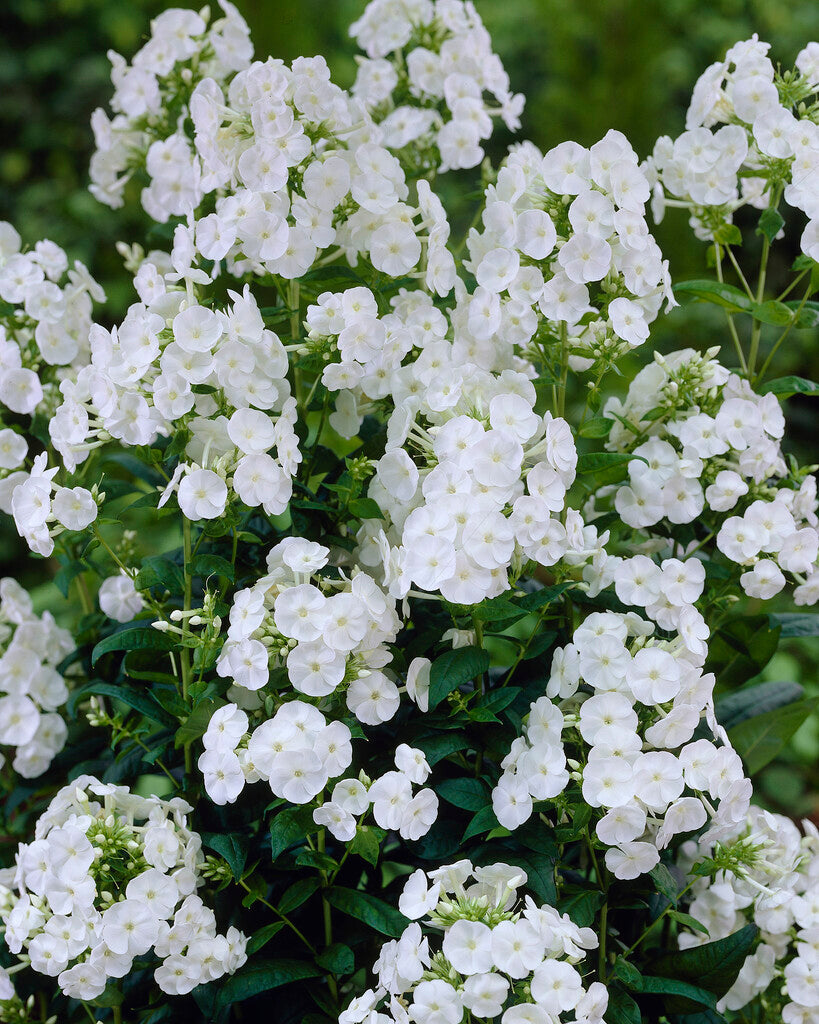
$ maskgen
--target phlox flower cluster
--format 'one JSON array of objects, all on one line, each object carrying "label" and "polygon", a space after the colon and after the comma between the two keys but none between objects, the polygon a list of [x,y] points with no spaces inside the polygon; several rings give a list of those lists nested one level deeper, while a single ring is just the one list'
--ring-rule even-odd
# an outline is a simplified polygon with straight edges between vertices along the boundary
[{"label": "phlox flower cluster", "polygon": [[189,100],[198,83],[207,78],[222,85],[248,66],[254,54],[247,25],[230,0],[218,0],[223,14],[212,21],[209,7],[196,11],[177,8],[167,9],[151,21],[151,35],[129,65],[121,55],[109,50],[114,91],[111,101],[112,119],[100,108],[91,115],[96,147],[90,164],[91,192],[100,202],[114,208],[121,206],[129,179],[148,180],[140,195],[143,207],[154,220],[164,223],[172,216],[181,216],[200,203],[204,194],[202,166],[191,144]]},{"label": "phlox flower cluster", "polygon": [[644,343],[664,298],[673,303],[667,265],[645,222],[645,205],[650,195],[649,185],[631,145],[621,133],[612,131],[589,149],[572,142],[562,143],[544,155],[529,142],[514,146],[499,171],[495,183],[487,187],[481,228],[469,231],[467,268],[474,274],[478,286],[468,301],[467,327],[476,340],[499,346],[541,347],[557,340],[558,329],[565,330],[571,366],[577,370],[608,366],[620,354]]},{"label": "phlox flower cluster", "polygon": [[47,468],[48,454],[43,452],[35,457],[30,472],[20,471],[7,479],[9,502],[3,509],[12,515],[18,532],[32,551],[44,556],[50,555],[54,549],[54,537],[65,531],[83,531],[97,519],[99,506],[106,496],[95,487],[90,490],[81,486],[60,486],[55,479],[61,467]]},{"label": "phlox flower cluster", "polygon": [[[743,568],[739,584],[749,596],[768,600],[785,588],[787,572],[796,585],[794,597],[798,604],[814,604],[819,598],[819,574],[816,567],[819,543],[815,478],[786,461],[780,446],[786,424],[775,394],[757,395],[746,381],[722,368],[712,351],[702,354],[686,348],[656,359],[635,376],[624,401],[612,397],[603,409],[614,420],[607,448],[638,456],[628,463],[629,483],[614,490],[614,506],[622,521],[633,528],[648,531],[659,523],[675,525],[699,521],[716,535],[715,546],[729,561]],[[627,602],[650,608],[697,600],[704,575],[690,558],[681,592],[641,555],[620,565],[629,578],[619,578],[618,595]],[[699,592],[684,593],[697,577],[700,581]]]},{"label": "phlox flower cluster", "polygon": [[[268,780],[275,794],[297,804],[311,801],[328,783],[343,774],[352,762],[351,731],[341,719],[352,714],[362,724],[376,726],[393,718],[400,705],[400,690],[389,667],[393,655],[388,646],[396,639],[400,625],[393,600],[365,573],[358,571],[351,576],[322,574],[331,552],[326,547],[298,538],[289,538],[277,544],[267,557],[268,573],[254,585],[235,594],[226,637],[217,662],[217,673],[231,682],[227,695],[232,703],[216,712],[205,735],[205,752],[200,764],[210,796],[219,803],[235,801],[247,781]],[[416,658],[405,681],[413,699],[421,702],[430,663]],[[277,709],[271,719],[266,708],[269,694]]]},{"label": "phlox flower cluster", "polygon": [[[713,716],[713,675],[701,672],[707,651],[704,640],[682,633],[666,640],[654,636],[654,625],[635,614],[591,613],[575,632],[571,643],[555,652],[545,695],[533,703],[523,731],[502,763],[503,773],[493,793],[493,806],[500,824],[513,830],[531,817],[536,802],[557,800],[572,780],[579,782],[584,803],[596,810],[593,820],[597,837],[607,847],[605,863],[617,878],[632,879],[650,871],[660,861],[660,853],[674,837],[709,827],[705,836],[720,837],[745,818],[751,795],[751,782],[744,777],[743,765]],[[693,739],[703,717],[714,734],[714,739]]]},{"label": "phlox flower cluster", "polygon": [[493,134],[493,118],[500,117],[510,131],[518,130],[525,97],[510,92],[509,79],[473,4],[459,0],[372,0],[349,32],[367,54],[358,58],[358,71],[352,93],[370,112],[383,131],[383,145],[397,152],[418,171],[462,169],[476,167],[485,155],[481,144]]},{"label": "phlox flower cluster", "polygon": [[788,205],[803,212],[809,218],[801,239],[803,253],[819,259],[819,127],[811,115],[819,88],[819,44],[812,42],[797,55],[794,70],[779,70],[767,55],[770,45],[754,37],[731,46],[724,59],[709,66],[696,83],[686,120],[686,131],[674,140],[665,135],[657,141],[646,169],[654,183],[654,213],[660,220],[666,204],[687,207],[691,212],[691,224],[699,238],[711,241],[721,225],[732,222],[734,210],[747,204],[760,210],[777,205],[780,195]]},{"label": "phlox flower cluster", "polygon": [[[191,101],[196,147],[203,166],[203,182],[207,192],[217,191],[215,210],[197,221],[195,230],[196,250],[206,260],[223,261],[231,274],[272,274],[290,281],[301,277],[312,267],[321,251],[339,246],[353,265],[363,253],[376,269],[395,277],[419,270],[419,274],[443,287],[444,277],[435,269],[444,261],[447,270],[445,291],[451,290],[454,266],[444,247],[448,231],[425,210],[427,190],[420,188],[413,203],[404,170],[396,157],[380,144],[381,133],[359,103],[330,81],[330,72],[323,57],[298,58],[289,69],[282,61],[256,62],[233,79],[226,96],[212,78],[199,84]],[[439,217],[444,215],[438,203],[434,211]]]},{"label": "phlox flower cluster", "polygon": [[72,381],[61,386],[64,398],[49,425],[52,443],[70,469],[83,462],[93,449],[113,439],[126,447],[153,444],[159,436],[168,437],[183,429],[190,433],[182,458],[161,499],[163,505],[175,491],[182,511],[191,520],[213,519],[221,515],[232,495],[251,507],[262,506],[268,514],[282,513],[292,493],[292,477],[301,459],[294,427],[295,407],[287,379],[287,355],[278,337],[266,328],[255,299],[246,287],[244,293],[230,292],[230,303],[223,309],[212,309],[190,300],[187,290],[166,286],[154,262],[143,261],[136,281],[145,301],[131,306],[122,324],[109,331],[95,324],[91,332],[91,360]]},{"label": "phlox flower cluster", "polygon": [[472,1021],[500,1020],[501,1024],[553,1024],[557,1019],[575,1024],[601,1024],[609,1001],[604,985],[596,981],[585,987],[581,971],[587,951],[596,948],[598,941],[591,928],[580,928],[549,905],[538,905],[528,894],[521,900],[517,890],[527,883],[527,874],[520,868],[503,863],[478,866],[465,859],[427,872],[418,869],[408,878],[398,905],[411,922],[398,939],[385,943],[373,968],[379,984],[354,1000],[339,1018],[341,1024],[458,1024],[467,1012]]},{"label": "phlox flower cluster", "polygon": [[[63,749],[67,736],[67,726],[59,710],[69,696],[66,682],[56,667],[75,647],[69,632],[56,624],[49,610],[39,616],[35,614],[29,594],[12,578],[3,578],[0,582],[0,745],[14,748],[12,769],[24,778],[35,778],[47,770],[54,757]],[[0,752],[0,766],[6,761]]]},{"label": "phlox flower cluster", "polygon": [[187,816],[193,808],[179,798],[170,801],[135,796],[127,788],[102,783],[90,776],[81,776],[57,793],[37,823],[33,842],[19,846],[16,868],[4,872],[5,905],[2,915],[6,944],[13,954],[26,953],[35,971],[56,979],[62,992],[74,999],[93,1000],[102,994],[109,979],[125,977],[136,959],[151,956],[161,961],[153,974],[164,993],[177,996],[234,971],[246,961],[245,936],[234,928],[219,934],[213,912],[195,892],[203,883],[204,858],[199,835],[188,828]]},{"label": "phlox flower cluster", "polygon": [[[39,241],[32,249],[24,251],[19,233],[9,222],[0,222],[0,297],[7,306],[0,317],[0,409],[13,414],[28,416],[52,406],[59,381],[70,374],[72,366],[81,364],[88,356],[87,336],[91,323],[93,302],[103,302],[106,296],[81,262],[75,261],[70,268],[65,251],[49,240]],[[28,450],[25,439],[7,427],[0,432],[0,472],[17,469],[23,464]]]},{"label": "phlox flower cluster", "polygon": [[779,1006],[784,1024],[811,1024],[819,1014],[819,833],[811,821],[803,821],[803,832],[787,817],[751,807],[747,817],[722,844],[715,845],[706,840],[684,844],[680,852],[680,865],[684,870],[701,861],[714,864],[714,873],[693,880],[690,913],[708,929],[708,935],[686,930],[679,937],[681,947],[687,948],[727,937],[750,922],[760,928],[760,943],[745,961],[734,984],[718,1004],[720,1012],[741,1010],[764,992],[767,1006]]}]

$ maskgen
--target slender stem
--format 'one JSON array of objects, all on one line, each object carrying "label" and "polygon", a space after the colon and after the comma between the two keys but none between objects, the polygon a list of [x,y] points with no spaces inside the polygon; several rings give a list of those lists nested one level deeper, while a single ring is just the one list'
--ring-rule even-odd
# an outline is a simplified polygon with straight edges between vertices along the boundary
[{"label": "slender stem", "polygon": [[[191,553],[191,523],[183,513],[183,560],[184,582],[184,611],[188,611],[191,607],[192,591],[192,579],[190,571]],[[182,618],[183,644],[180,653],[180,659],[182,682],[182,698],[188,704],[191,671],[190,650],[184,644],[189,628],[188,616]],[[192,772],[192,752],[189,744],[185,744],[184,751],[186,775]]]},{"label": "slender stem", "polygon": [[[290,311],[290,325],[291,339],[295,342],[300,336],[300,285],[298,281],[291,281],[288,287],[288,304]],[[297,405],[302,408],[301,394],[302,386],[301,369],[294,365],[294,388]]]},{"label": "slender stem", "polygon": [[113,1018],[114,1024],[122,1024],[122,1014],[121,1007],[117,1005],[113,1007]]},{"label": "slender stem", "polygon": [[[326,890],[328,883],[327,873],[321,868],[320,872],[322,884],[322,903],[324,938],[325,947],[329,947],[333,941],[332,918],[332,908],[326,895]],[[331,995],[334,1001],[338,1001],[338,989],[335,977],[328,971],[326,978]],[[325,828],[318,832],[317,845],[319,852],[324,853],[326,848],[326,839]]]},{"label": "slender stem", "polygon": [[599,936],[599,946],[598,969],[599,980],[604,984],[606,983],[606,953],[607,919],[608,905],[605,901],[601,909]]},{"label": "slender stem", "polygon": [[754,300],[754,295],[735,256],[730,246],[726,246],[725,249],[734,268],[748,296],[752,300]]},{"label": "slender stem", "polygon": [[560,327],[561,352],[560,377],[560,382],[558,388],[556,406],[556,417],[563,418],[566,404],[566,395],[568,375],[568,358],[569,354],[568,347],[568,337],[567,326],[565,322],[561,322]]},{"label": "slender stem", "polygon": [[[726,308],[725,313],[727,320],[730,334],[743,371],[747,375],[747,366],[744,354],[732,315]],[[715,243],[714,248],[718,282],[724,283],[724,279],[719,245]]]},{"label": "slender stem", "polygon": [[267,900],[261,897],[248,886],[244,879],[239,879],[237,883],[257,900],[270,910],[286,925],[295,933],[315,957],[317,950],[313,945],[290,919]]},{"label": "slender stem", "polygon": [[[767,235],[763,235],[756,300],[759,304],[763,301],[767,274],[768,261],[770,250],[770,242]],[[755,320],[752,327],[751,342],[748,360],[748,374],[749,380],[753,378],[760,342],[762,326],[761,322]],[[780,201],[781,187],[775,190],[771,198],[771,208],[777,209]]]},{"label": "slender stem", "polygon": [[77,587],[76,587],[84,615],[88,615],[92,613],[94,609],[93,603],[85,576],[85,571],[75,577]]}]

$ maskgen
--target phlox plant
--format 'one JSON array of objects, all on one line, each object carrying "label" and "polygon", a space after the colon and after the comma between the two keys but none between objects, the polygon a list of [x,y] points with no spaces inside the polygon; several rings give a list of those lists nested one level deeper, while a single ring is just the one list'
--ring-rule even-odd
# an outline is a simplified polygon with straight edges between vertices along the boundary
[{"label": "phlox plant", "polygon": [[[139,204],[153,224],[149,236],[119,244],[134,301],[115,321],[89,271],[48,240],[26,245],[12,224],[0,225],[0,510],[53,596],[45,610],[13,579],[0,580],[0,747],[3,753],[0,1022],[275,1022],[279,1024],[814,1024],[819,1018],[819,834],[814,826],[767,812],[754,799],[754,779],[816,708],[796,683],[754,683],[782,639],[819,633],[819,528],[815,466],[800,465],[787,442],[787,399],[819,395],[819,384],[775,372],[784,345],[819,321],[819,43],[810,42],[784,70],[756,37],[736,44],[696,82],[685,128],[642,159],[616,130],[589,147],[567,140],[545,153],[518,138],[495,167],[484,150],[496,131],[518,132],[523,105],[472,3],[461,0],[371,0],[349,31],[360,50],[353,87],[337,86],[323,57],[258,58],[239,10],[225,0],[216,9],[164,11],[131,60],[113,53],[110,110],[94,112],[91,193],[105,205]],[[663,216],[702,240],[703,276],[676,282],[652,231]],[[708,349],[680,327],[674,350],[656,348],[654,324],[673,334],[680,301],[710,303],[725,343]],[[450,229],[451,171],[474,178],[474,221],[464,234]]]}]

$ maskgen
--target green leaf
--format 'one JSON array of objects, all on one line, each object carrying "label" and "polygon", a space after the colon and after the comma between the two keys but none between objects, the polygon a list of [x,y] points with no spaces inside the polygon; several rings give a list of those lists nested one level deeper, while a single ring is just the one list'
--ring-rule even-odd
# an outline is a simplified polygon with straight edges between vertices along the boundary
[{"label": "green leaf", "polygon": [[715,231],[713,237],[715,242],[723,246],[738,245],[742,245],[742,234],[738,227],[733,224],[725,223],[720,225]]},{"label": "green leaf", "polygon": [[430,671],[429,706],[430,710],[436,707],[443,699],[460,686],[480,676],[488,669],[490,661],[488,653],[483,649],[475,647],[464,647],[448,651],[438,657],[432,664]]},{"label": "green leaf", "polygon": [[353,516],[361,520],[372,519],[384,519],[384,515],[377,503],[373,499],[365,497],[354,499],[349,502],[348,509]]},{"label": "green leaf", "polygon": [[621,956],[618,956],[610,975],[613,978],[617,978],[622,981],[625,986],[634,991],[639,991],[642,986],[642,976],[639,970]]},{"label": "green leaf", "polygon": [[772,626],[781,628],[781,637],[819,636],[819,615],[815,614],[791,613],[771,614],[769,618]]},{"label": "green leaf", "polygon": [[211,554],[199,554],[191,561],[191,575],[206,578],[212,575],[224,577],[232,582],[235,576],[233,567],[227,559]]},{"label": "green leaf", "polygon": [[436,733],[415,739],[414,745],[424,751],[429,765],[433,766],[446,757],[460,750],[467,749],[470,745],[465,733],[458,731],[449,731],[445,733]]},{"label": "green leaf", "polygon": [[608,988],[609,1001],[605,1016],[607,1024],[641,1024],[642,1016],[639,1008],[634,999],[618,986],[614,985]]},{"label": "green leaf", "polygon": [[161,587],[173,594],[180,594],[184,592],[184,574],[181,566],[164,556],[149,556],[143,560],[135,581],[136,590],[145,590],[155,586]]},{"label": "green leaf", "polygon": [[603,902],[603,894],[597,891],[585,890],[568,896],[561,900],[558,908],[561,913],[567,913],[575,924],[581,927],[590,927]]},{"label": "green leaf", "polygon": [[714,633],[709,644],[707,670],[715,672],[718,681],[724,686],[741,685],[759,674],[776,651],[780,636],[779,625],[773,625],[768,615],[755,616],[738,616],[728,621]]},{"label": "green leaf", "polygon": [[141,690],[124,683],[109,683],[95,679],[79,689],[72,692],[69,703],[69,707],[72,713],[81,699],[91,695],[107,696],[121,702],[156,723],[166,727],[171,727],[177,725],[177,720],[165,711],[156,701],[153,695],[149,692]]},{"label": "green leaf", "polygon": [[772,393],[786,399],[796,394],[813,395],[819,395],[819,384],[808,379],[798,376],[787,376],[769,381],[762,385],[759,390],[760,394]]},{"label": "green leaf", "polygon": [[619,468],[634,460],[646,462],[644,458],[629,453],[615,452],[592,452],[580,454],[577,465],[577,475],[579,476],[613,468]]},{"label": "green leaf", "polygon": [[750,924],[729,936],[703,945],[667,953],[659,957],[651,966],[659,976],[673,975],[680,980],[690,982],[712,993],[718,998],[722,997],[734,983],[745,960],[755,944],[758,933],[757,926]]},{"label": "green leaf", "polygon": [[276,905],[282,914],[288,914],[306,902],[318,889],[321,881],[315,876],[300,879],[293,883],[284,893]]},{"label": "green leaf", "polygon": [[91,659],[92,666],[106,653],[119,651],[142,650],[148,649],[166,652],[173,650],[178,646],[173,635],[158,631],[149,624],[145,626],[135,626],[126,628],[114,633],[97,643],[92,652]]},{"label": "green leaf", "polygon": [[452,779],[445,779],[435,787],[437,792],[443,799],[459,808],[472,811],[478,811],[485,807],[490,799],[488,789],[482,781],[476,778],[463,777]]},{"label": "green leaf", "polygon": [[504,596],[501,596],[485,600],[471,609],[472,615],[478,620],[490,622],[502,621],[511,623],[525,616],[527,612]]},{"label": "green leaf", "polygon": [[[794,329],[809,329],[819,325],[819,303],[812,301],[803,302],[794,300],[785,303],[795,314]],[[812,290],[816,291],[816,285],[819,278],[818,268],[815,264],[812,276]]]},{"label": "green leaf", "polygon": [[608,436],[614,421],[608,417],[598,416],[590,419],[581,425],[578,432],[580,436],[587,438],[604,438]]},{"label": "green leaf", "polygon": [[80,561],[74,561],[67,565],[62,566],[54,576],[54,582],[65,598],[69,598],[69,589],[73,580],[89,568]]},{"label": "green leaf", "polygon": [[779,754],[799,728],[816,709],[819,704],[819,697],[799,701],[764,713],[743,721],[727,732],[733,746],[744,762],[749,775],[753,775],[759,771]]},{"label": "green leaf", "polygon": [[768,239],[769,243],[773,242],[779,232],[785,224],[784,218],[775,207],[768,207],[761,213],[756,232]]},{"label": "green leaf", "polygon": [[380,829],[373,826],[362,826],[358,827],[350,846],[350,852],[361,857],[373,866],[377,864],[380,853],[380,845],[385,833]]},{"label": "green leaf", "polygon": [[317,829],[312,816],[312,809],[308,807],[286,807],[277,814],[270,826],[271,856],[273,861],[285,850]]},{"label": "green leaf", "polygon": [[226,703],[222,700],[205,699],[198,704],[177,731],[175,739],[175,746],[179,748],[197,740],[206,732],[211,718],[216,711]]},{"label": "green leaf", "polygon": [[232,832],[214,833],[202,832],[201,835],[203,844],[217,853],[227,862],[235,879],[240,879],[247,859],[247,839]]},{"label": "green leaf", "polygon": [[697,279],[678,283],[673,289],[676,296],[689,296],[698,301],[708,302],[722,307],[733,313],[749,313],[753,303],[741,289],[731,285],[708,279]]},{"label": "green leaf", "polygon": [[665,864],[659,863],[651,870],[650,875],[658,892],[671,902],[672,904],[676,904],[679,894],[679,887],[673,875]]},{"label": "green leaf", "polygon": [[361,921],[381,934],[391,937],[398,937],[409,923],[406,917],[388,903],[368,893],[342,887],[331,887],[326,892],[326,897],[330,904],[340,911]]},{"label": "green leaf", "polygon": [[355,968],[355,964],[353,951],[346,945],[342,943],[334,943],[316,957],[316,962],[326,971],[336,976],[352,974]]},{"label": "green leaf", "polygon": [[555,869],[555,858],[544,853],[525,850],[515,850],[504,855],[508,862],[525,870],[528,876],[526,886],[541,902],[554,906],[557,896],[554,873]]},{"label": "green leaf", "polygon": [[554,602],[565,593],[578,585],[574,581],[544,587],[527,594],[516,603],[528,612],[537,611]]},{"label": "green leaf", "polygon": [[715,708],[717,720],[727,731],[743,721],[798,701],[803,696],[804,690],[800,685],[794,682],[780,682],[772,681],[748,687],[743,687],[718,701]]},{"label": "green leaf", "polygon": [[[675,1000],[673,1006],[667,1006],[668,1011],[685,1013],[690,1008],[696,1009],[700,1006],[704,1006],[709,1009],[715,1009],[716,997],[712,992],[690,982],[677,979],[643,975],[642,982],[642,992],[649,994],[659,994],[679,997],[686,1002]],[[695,1004],[689,1007],[689,1003]]]},{"label": "green leaf", "polygon": [[248,955],[251,956],[260,949],[284,927],[284,922],[280,921],[275,921],[255,931],[248,941],[247,950]]},{"label": "green leaf", "polygon": [[675,910],[668,911],[668,916],[679,923],[692,930],[706,936],[710,936],[708,928],[690,914]]},{"label": "green leaf", "polygon": [[292,982],[320,976],[324,973],[319,967],[306,961],[286,959],[248,961],[237,973],[225,980],[221,981],[215,1003],[217,1009],[225,1008],[259,994]]},{"label": "green leaf", "polygon": [[488,805],[481,808],[473,817],[464,833],[461,841],[462,843],[475,836],[483,834],[490,831],[499,825],[492,806]]}]

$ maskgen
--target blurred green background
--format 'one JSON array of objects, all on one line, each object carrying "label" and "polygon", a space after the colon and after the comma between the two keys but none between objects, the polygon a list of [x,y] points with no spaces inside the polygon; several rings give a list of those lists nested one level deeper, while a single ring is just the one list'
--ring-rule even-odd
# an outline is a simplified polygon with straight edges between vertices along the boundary
[{"label": "blurred green background", "polygon": [[[544,149],[570,138],[590,145],[612,127],[624,131],[642,157],[649,153],[658,134],[680,134],[692,87],[699,74],[734,42],[755,33],[772,44],[771,57],[787,68],[807,41],[819,38],[818,0],[477,0],[477,7],[510,74],[513,87],[527,96],[522,135]],[[129,59],[146,38],[150,18],[169,5],[159,0],[0,0],[0,219],[12,219],[28,244],[49,236],[88,264],[109,293],[108,316],[115,317],[134,297],[113,246],[116,240],[143,241],[148,223],[139,209],[111,211],[95,202],[87,191],[87,169],[93,143],[88,121],[93,108],[107,103],[111,90],[107,49],[118,50]],[[339,84],[350,85],[355,75],[354,48],[346,29],[364,8],[364,0],[235,0],[251,28],[257,57],[325,54]],[[819,789],[819,722],[814,718],[801,729],[787,757],[765,771],[761,787],[772,806],[795,814],[809,810]],[[726,344],[724,322],[713,307],[690,306],[656,323],[651,345],[662,348]],[[694,239],[679,211],[673,211],[655,231],[677,280],[705,275],[705,247]],[[797,679],[813,694],[819,694],[819,639],[783,644],[764,677]],[[791,333],[775,375],[797,373],[816,379],[819,374],[819,335],[812,330]],[[788,403],[789,445],[805,462],[816,459],[814,404],[798,399]],[[770,277],[773,288],[786,284],[788,267],[798,252],[799,220],[787,240],[774,246]],[[0,530],[0,572],[17,571],[28,582],[30,573],[20,568],[18,538]],[[497,161],[513,139],[499,134],[490,152]],[[472,187],[451,179],[446,192],[451,197]],[[33,579],[42,578],[42,565],[25,559]],[[748,232],[748,266],[753,268],[753,230]],[[723,356],[732,364],[728,345]]]}]

